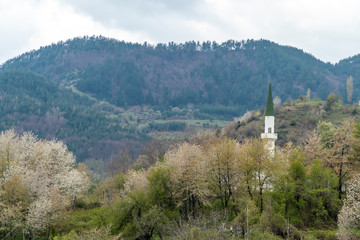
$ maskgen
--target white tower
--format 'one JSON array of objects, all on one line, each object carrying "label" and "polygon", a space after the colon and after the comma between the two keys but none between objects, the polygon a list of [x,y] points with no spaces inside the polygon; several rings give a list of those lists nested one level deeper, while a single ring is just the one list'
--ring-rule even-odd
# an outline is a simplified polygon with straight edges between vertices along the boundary
[{"label": "white tower", "polygon": [[274,154],[275,150],[275,142],[277,139],[277,135],[274,128],[275,123],[274,110],[272,96],[271,86],[271,82],[270,82],[266,109],[265,116],[265,128],[264,133],[260,134],[262,139],[267,139],[268,143],[268,147],[271,153]]}]

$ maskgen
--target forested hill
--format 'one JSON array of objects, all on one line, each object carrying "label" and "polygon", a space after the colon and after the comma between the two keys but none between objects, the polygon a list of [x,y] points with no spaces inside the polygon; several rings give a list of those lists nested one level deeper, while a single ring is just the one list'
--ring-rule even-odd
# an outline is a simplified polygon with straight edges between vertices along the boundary
[{"label": "forested hill", "polygon": [[[173,43],[152,45],[146,44],[128,43],[102,37],[84,37],[57,43],[22,55],[8,61],[2,66],[2,70],[29,70],[41,75],[54,82],[66,85],[73,85],[80,91],[91,94],[95,98],[107,101],[117,106],[129,106],[145,104],[178,106],[190,103],[197,104],[212,104],[245,106],[243,110],[256,108],[264,104],[268,83],[271,79],[273,86],[274,96],[278,96],[284,101],[289,98],[295,99],[300,95],[305,95],[307,89],[311,89],[312,95],[324,99],[331,92],[345,94],[346,76],[353,74],[352,61],[343,61],[336,65],[327,64],[300,50],[292,47],[284,46],[265,40],[255,41],[251,40],[238,42],[230,40],[221,44],[214,42],[187,42],[183,44],[177,44]],[[354,98],[358,97],[359,91],[354,89]]]},{"label": "forested hill", "polygon": [[14,128],[20,131],[30,130],[41,137],[63,139],[79,160],[98,164],[100,159],[125,161],[129,157],[123,157],[124,149],[134,158],[140,153],[141,147],[147,139],[164,135],[172,139],[185,131],[192,132],[194,128],[207,128],[224,126],[235,117],[239,117],[248,110],[257,109],[265,104],[269,81],[273,82],[273,96],[279,96],[283,102],[288,99],[295,99],[311,90],[311,98],[319,97],[325,99],[331,92],[340,93],[345,99],[346,79],[350,74],[354,76],[354,88],[353,101],[360,97],[359,84],[360,73],[359,69],[360,57],[356,56],[342,61],[335,65],[323,62],[297,48],[284,46],[265,40],[256,41],[252,40],[238,42],[230,40],[221,44],[214,42],[188,42],[180,44],[170,43],[157,45],[130,43],[102,37],[84,37],[61,42],[32,51],[10,60],[0,66],[0,130]]}]

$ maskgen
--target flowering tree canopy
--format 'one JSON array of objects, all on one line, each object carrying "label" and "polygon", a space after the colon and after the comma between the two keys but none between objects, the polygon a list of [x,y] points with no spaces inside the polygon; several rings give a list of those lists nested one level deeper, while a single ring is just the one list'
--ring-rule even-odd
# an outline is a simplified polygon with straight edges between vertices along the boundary
[{"label": "flowering tree canopy", "polygon": [[89,179],[85,173],[77,169],[75,158],[63,142],[55,140],[41,140],[31,133],[27,132],[20,135],[16,134],[14,130],[8,130],[0,134],[0,226],[3,228],[10,228],[27,225],[28,229],[42,230],[51,225],[60,211],[66,209],[74,200],[77,195],[86,190],[89,184]]}]

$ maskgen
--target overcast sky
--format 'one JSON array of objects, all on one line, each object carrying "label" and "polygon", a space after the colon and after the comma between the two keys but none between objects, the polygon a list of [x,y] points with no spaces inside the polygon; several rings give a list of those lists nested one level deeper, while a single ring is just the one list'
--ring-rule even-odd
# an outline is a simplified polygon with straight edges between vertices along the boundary
[{"label": "overcast sky", "polygon": [[353,0],[182,0],[0,0],[0,63],[27,51],[64,40],[86,35],[100,35],[126,41],[137,42],[166,43],[172,41],[179,43],[192,40],[199,41],[213,41],[222,42],[228,40],[267,39],[283,45],[290,45],[301,49],[326,62],[336,63],[340,60],[360,53],[360,1]]}]

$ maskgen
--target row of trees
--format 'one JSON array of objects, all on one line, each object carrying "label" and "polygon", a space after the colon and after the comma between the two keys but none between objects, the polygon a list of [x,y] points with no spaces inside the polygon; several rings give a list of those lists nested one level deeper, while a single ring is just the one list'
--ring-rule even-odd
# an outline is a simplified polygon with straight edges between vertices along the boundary
[{"label": "row of trees", "polygon": [[140,156],[137,164],[127,172],[116,173],[99,184],[90,186],[88,169],[80,163],[76,168],[74,157],[61,142],[40,140],[30,133],[19,135],[12,130],[4,132],[0,135],[0,231],[3,238],[9,236],[16,237],[21,233],[30,237],[56,235],[55,239],[110,238],[124,238],[151,239],[155,237],[162,239],[236,239],[248,237],[252,239],[281,239],[288,236],[294,239],[309,237],[308,229],[328,229],[327,233],[316,232],[311,236],[326,237],[335,238],[335,229],[338,223],[337,238],[342,239],[356,239],[359,234],[358,208],[359,200],[359,173],[360,125],[346,119],[342,124],[336,125],[326,122],[319,122],[317,129],[309,136],[301,148],[290,143],[271,154],[266,147],[267,142],[257,138],[247,139],[241,143],[228,138],[221,138],[212,134],[201,135],[171,148],[162,156],[156,155],[157,161],[151,166],[141,164],[141,160],[147,156]]},{"label": "row of trees", "polygon": [[[231,139],[217,137],[213,135],[203,135],[172,148],[154,165],[145,169],[139,164],[133,169],[125,173],[119,173],[108,179],[94,189],[92,194],[83,200],[81,207],[89,210],[70,213],[70,224],[65,223],[56,229],[64,233],[73,231],[57,239],[88,234],[93,229],[111,229],[102,233],[108,236],[135,237],[139,239],[150,239],[156,236],[162,239],[218,239],[222,238],[231,239],[250,237],[254,239],[282,239],[289,235],[293,239],[310,236],[306,229],[327,229],[327,233],[315,231],[312,236],[335,238],[335,229],[338,222],[340,227],[337,234],[340,239],[354,239],[358,226],[356,211],[352,211],[357,205],[357,195],[349,192],[344,206],[340,212],[346,191],[351,192],[358,187],[349,181],[359,170],[358,162],[360,125],[356,124],[350,119],[337,126],[327,122],[320,122],[317,129],[308,136],[304,146],[298,147],[290,143],[282,148],[278,148],[274,156],[265,148],[266,142],[259,139],[248,139],[241,143]],[[346,216],[350,213],[354,214],[352,219]]]}]

